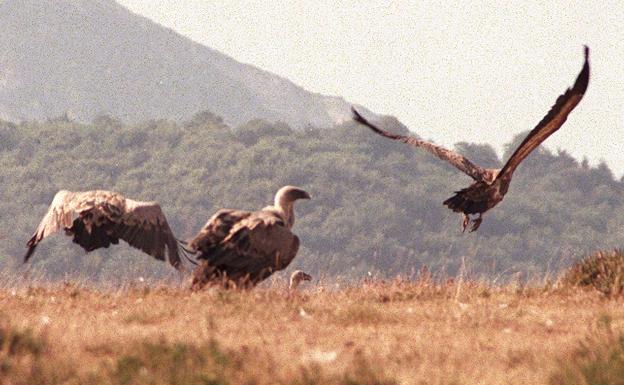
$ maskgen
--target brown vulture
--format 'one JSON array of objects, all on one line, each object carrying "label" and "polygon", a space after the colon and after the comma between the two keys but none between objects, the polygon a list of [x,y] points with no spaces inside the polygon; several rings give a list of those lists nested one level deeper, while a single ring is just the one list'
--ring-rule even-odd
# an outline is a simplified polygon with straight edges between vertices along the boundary
[{"label": "brown vulture", "polygon": [[45,238],[63,229],[66,235],[73,237],[73,241],[89,252],[102,247],[106,248],[122,239],[132,246],[164,262],[166,252],[169,262],[177,269],[183,269],[178,251],[178,244],[158,203],[137,201],[125,198],[120,194],[114,192],[99,190],[76,192],[61,190],[55,196],[46,214],[27,244],[28,249],[23,262],[28,261],[39,243]]},{"label": "brown vulture", "polygon": [[568,88],[565,93],[558,97],[555,104],[548,113],[528,135],[501,169],[485,169],[473,163],[462,155],[435,144],[414,137],[390,133],[370,123],[353,108],[354,120],[370,128],[379,135],[408,144],[415,147],[419,147],[448,162],[474,179],[474,183],[468,187],[455,192],[456,194],[442,203],[452,210],[463,214],[462,231],[465,230],[470,221],[469,214],[479,214],[474,220],[470,232],[478,229],[482,221],[482,215],[501,201],[508,190],[513,173],[519,164],[536,148],[547,138],[562,126],[570,113],[581,100],[588,86],[590,69],[588,60],[589,50],[585,45],[585,59],[583,67],[572,88]]},{"label": "brown vulture", "polygon": [[295,257],[299,247],[299,238],[291,232],[294,221],[294,202],[299,199],[310,199],[310,195],[302,189],[291,186],[284,186],[276,193],[273,206],[268,206],[259,211],[252,212],[228,209],[221,209],[214,214],[200,231],[187,245],[189,250],[196,254],[200,263],[193,273],[192,288],[196,290],[211,282],[233,284],[239,287],[253,286],[270,276],[274,272],[286,268]]}]

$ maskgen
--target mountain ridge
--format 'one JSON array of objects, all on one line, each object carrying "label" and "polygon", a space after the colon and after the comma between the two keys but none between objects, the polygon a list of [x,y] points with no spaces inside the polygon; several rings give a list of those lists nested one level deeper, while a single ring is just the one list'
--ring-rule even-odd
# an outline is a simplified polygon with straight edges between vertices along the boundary
[{"label": "mountain ridge", "polygon": [[0,22],[8,32],[0,35],[0,119],[15,121],[52,118],[67,114],[80,121],[89,121],[100,115],[111,115],[130,123],[161,118],[181,120],[189,118],[199,111],[208,110],[222,117],[229,125],[238,125],[257,118],[273,121],[282,121],[295,127],[330,126],[350,118],[349,105],[343,98],[310,92],[287,79],[233,58],[192,40],[143,16],[134,13],[112,0],[46,1],[27,1],[6,0],[0,3]]}]

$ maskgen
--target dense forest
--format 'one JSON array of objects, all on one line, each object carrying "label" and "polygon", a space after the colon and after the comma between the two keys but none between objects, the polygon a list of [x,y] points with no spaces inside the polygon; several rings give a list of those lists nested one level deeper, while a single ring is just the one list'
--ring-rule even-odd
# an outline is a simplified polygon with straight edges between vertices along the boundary
[{"label": "dense forest", "polygon": [[[272,202],[274,192],[284,184],[299,185],[311,193],[313,200],[299,202],[296,208],[297,220],[294,228],[303,245],[291,268],[303,268],[316,275],[360,277],[370,272],[382,276],[409,275],[425,266],[435,272],[455,274],[463,260],[471,274],[503,278],[520,272],[526,277],[539,277],[557,270],[590,251],[624,246],[624,182],[616,180],[605,163],[594,167],[563,152],[552,153],[540,147],[518,169],[505,200],[487,214],[478,233],[460,233],[460,216],[441,205],[454,191],[471,183],[469,178],[429,154],[376,136],[352,121],[336,127],[295,130],[284,124],[254,120],[235,128],[228,127],[219,116],[203,111],[184,123],[162,120],[127,125],[110,116],[101,116],[88,125],[61,118],[44,122],[0,123],[0,268],[13,273],[27,269],[20,264],[27,242],[58,189],[82,190],[103,189],[118,191],[133,199],[159,201],[175,234],[182,239],[192,237],[217,208],[258,209]],[[176,273],[169,267],[125,245],[86,254],[62,234],[43,241],[32,260],[34,272],[56,279],[73,275],[98,280],[167,276]],[[502,162],[490,145],[458,143],[455,148],[483,166],[500,167]],[[385,117],[378,123],[396,132],[407,131],[396,119]],[[505,160],[526,133],[521,133],[506,147]]]}]

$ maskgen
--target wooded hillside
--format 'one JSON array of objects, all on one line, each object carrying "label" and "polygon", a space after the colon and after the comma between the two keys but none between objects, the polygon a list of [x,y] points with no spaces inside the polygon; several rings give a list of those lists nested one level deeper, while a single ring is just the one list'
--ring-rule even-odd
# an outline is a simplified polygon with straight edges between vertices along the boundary
[{"label": "wooded hillside", "polygon": [[[330,275],[361,276],[369,271],[383,275],[408,274],[426,265],[432,270],[454,274],[464,257],[467,268],[475,274],[506,275],[520,271],[538,275],[555,270],[590,251],[620,247],[624,244],[624,183],[615,179],[605,164],[592,168],[563,152],[554,154],[542,149],[535,152],[518,169],[505,200],[487,214],[478,233],[460,233],[460,217],[441,204],[452,192],[469,184],[469,178],[429,154],[381,138],[350,122],[332,129],[294,130],[283,124],[272,124],[256,120],[235,128],[227,127],[218,116],[205,112],[182,124],[164,120],[127,125],[111,117],[101,117],[86,125],[61,119],[46,122],[0,123],[0,259],[0,268],[19,268],[26,243],[58,189],[86,190],[99,188],[118,191],[134,199],[159,201],[178,238],[190,238],[219,207],[256,209],[272,202],[274,192],[284,184],[300,185],[312,194],[313,200],[297,204],[295,231],[301,238],[302,248],[292,267]],[[171,268],[125,246],[86,254],[62,234],[43,241],[33,258],[35,267],[58,279],[69,274],[99,279],[167,275]],[[459,143],[457,149],[484,166],[499,166],[501,161],[489,145]],[[394,132],[407,130],[391,117],[378,122]]]}]

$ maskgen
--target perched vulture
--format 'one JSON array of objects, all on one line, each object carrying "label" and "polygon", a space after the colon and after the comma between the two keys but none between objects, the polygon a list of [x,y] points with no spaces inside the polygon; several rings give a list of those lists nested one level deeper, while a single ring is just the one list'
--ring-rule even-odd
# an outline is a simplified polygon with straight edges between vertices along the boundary
[{"label": "perched vulture", "polygon": [[435,144],[418,139],[414,137],[394,134],[381,129],[367,121],[353,107],[354,120],[370,128],[379,135],[408,144],[415,147],[420,147],[441,159],[449,162],[454,166],[474,179],[474,183],[468,187],[455,192],[456,194],[442,203],[447,206],[453,211],[463,213],[462,232],[470,222],[469,214],[479,214],[474,220],[470,232],[478,229],[482,221],[482,215],[501,201],[508,190],[513,173],[519,164],[536,148],[547,138],[562,126],[570,113],[581,100],[588,86],[590,69],[588,60],[589,50],[585,45],[585,59],[583,67],[572,88],[567,89],[565,93],[560,96],[549,112],[528,135],[501,169],[486,169],[474,164],[462,155]]},{"label": "perched vulture", "polygon": [[124,198],[120,193],[98,190],[82,192],[72,192],[65,190],[60,190],[55,196],[46,214],[40,223],[32,237],[27,243],[28,249],[23,262],[28,261],[39,243],[46,237],[63,229],[65,234],[73,237],[73,242],[78,244],[88,252],[102,247],[106,248],[122,239],[132,246],[150,255],[159,260],[164,261],[166,251],[170,264],[177,269],[183,269],[178,252],[178,244],[158,203],[154,202],[142,202]]},{"label": "perched vulture", "polygon": [[186,244],[192,253],[196,253],[201,264],[194,270],[192,288],[199,289],[210,282],[233,283],[238,286],[253,286],[270,276],[274,272],[286,268],[295,257],[299,247],[299,238],[291,232],[294,221],[294,202],[299,199],[310,199],[310,195],[302,189],[291,186],[284,186],[275,194],[274,205],[254,212],[226,209],[217,211],[195,237]]},{"label": "perched vulture", "polygon": [[304,272],[301,270],[294,270],[290,277],[289,286],[289,290],[295,290],[299,285],[302,281],[311,281],[312,277],[308,274]]}]

